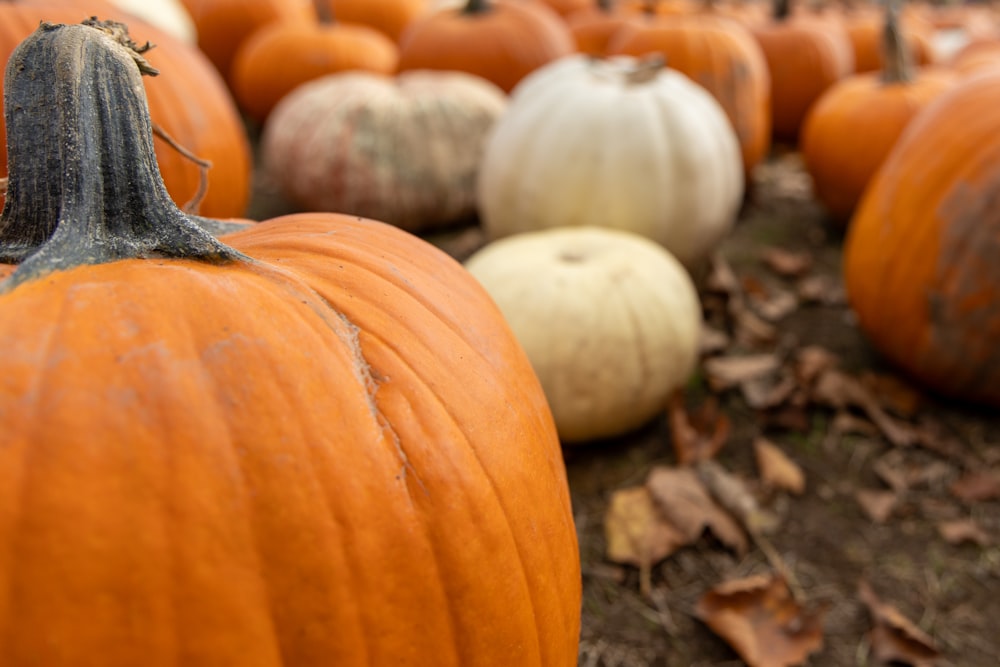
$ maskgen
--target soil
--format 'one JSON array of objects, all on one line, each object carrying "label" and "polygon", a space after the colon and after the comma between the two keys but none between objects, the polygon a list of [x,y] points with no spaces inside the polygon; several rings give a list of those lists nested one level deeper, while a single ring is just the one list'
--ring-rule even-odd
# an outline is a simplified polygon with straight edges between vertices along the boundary
[{"label": "soil", "polygon": [[[996,667],[1000,657],[1000,498],[971,501],[956,497],[950,487],[964,472],[1000,468],[1000,414],[947,401],[922,392],[919,412],[908,420],[935,433],[923,446],[895,446],[878,432],[846,435],[833,428],[834,412],[812,406],[797,425],[764,420],[738,390],[711,392],[700,375],[684,390],[686,401],[695,404],[714,394],[731,423],[731,432],[716,460],[730,472],[751,483],[759,478],[751,444],[760,435],[778,445],[806,474],[806,490],[800,495],[760,492],[758,501],[781,518],[780,528],[768,538],[797,583],[807,606],[824,609],[822,648],[800,664],[834,667],[878,665],[872,643],[873,618],[857,594],[860,581],[868,581],[880,598],[925,632],[940,654],[937,660],[899,662],[920,667]],[[708,535],[652,566],[650,591],[641,593],[638,569],[608,561],[606,554],[605,517],[613,492],[643,483],[652,466],[677,464],[666,413],[640,431],[613,440],[564,448],[582,559],[584,592],[579,663],[582,667],[716,667],[745,665],[734,650],[695,616],[695,604],[709,589],[723,581],[773,571],[773,563],[759,547],[739,557]],[[720,252],[742,281],[771,286],[782,281],[760,258],[772,248],[807,253],[814,260],[810,272],[829,281],[829,299],[797,307],[780,320],[777,339],[752,351],[790,350],[816,344],[836,354],[845,372],[892,374],[862,337],[840,292],[842,233],[811,197],[809,182],[795,153],[777,153],[758,170],[734,232]],[[859,490],[888,490],[886,469],[911,476],[888,519],[876,520],[858,503]],[[461,260],[485,242],[479,228],[468,224],[427,238]],[[971,518],[984,532],[981,541],[949,541],[941,532],[942,521]],[[269,217],[288,208],[262,183],[252,210],[254,217]]]}]

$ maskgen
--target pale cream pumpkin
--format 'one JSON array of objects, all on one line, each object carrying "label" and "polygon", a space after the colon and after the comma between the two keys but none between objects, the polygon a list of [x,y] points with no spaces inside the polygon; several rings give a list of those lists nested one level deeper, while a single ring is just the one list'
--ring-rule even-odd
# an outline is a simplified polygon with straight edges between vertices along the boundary
[{"label": "pale cream pumpkin", "polygon": [[744,180],[739,141],[721,105],[704,89],[679,72],[663,67],[661,62],[618,56],[602,60],[579,55],[560,59],[533,72],[512,93],[510,105],[490,135],[479,174],[478,199],[483,226],[490,238],[558,226],[595,225],[628,230],[659,242],[688,267],[704,258],[724,238],[734,223],[743,197]]},{"label": "pale cream pumpkin", "polygon": [[195,45],[197,41],[197,30],[193,19],[184,4],[179,0],[110,0],[114,5],[134,16],[141,19],[189,44]]},{"label": "pale cream pumpkin", "polygon": [[495,299],[538,374],[563,441],[576,442],[620,435],[645,424],[663,409],[671,393],[688,380],[698,360],[698,341],[702,318],[698,294],[685,268],[661,246],[634,233],[602,227],[565,227],[517,234],[491,242],[467,260],[466,267]]},{"label": "pale cream pumpkin", "polygon": [[261,157],[266,170],[289,200],[305,210],[342,212],[378,219],[412,231],[422,231],[471,216],[476,208],[476,177],[487,133],[506,107],[507,98],[501,89],[484,79],[463,72],[411,71],[393,77],[364,72],[344,72],[323,77],[294,89],[275,107],[265,125],[261,141]]}]

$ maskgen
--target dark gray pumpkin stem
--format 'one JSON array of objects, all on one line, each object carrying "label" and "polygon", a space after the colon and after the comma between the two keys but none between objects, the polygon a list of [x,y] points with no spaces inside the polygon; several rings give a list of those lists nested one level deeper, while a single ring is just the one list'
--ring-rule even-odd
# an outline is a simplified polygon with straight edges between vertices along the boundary
[{"label": "dark gray pumpkin stem", "polygon": [[156,73],[141,54],[150,47],[136,47],[122,24],[93,21],[83,25],[43,24],[13,52],[6,68],[4,105],[7,131],[9,181],[4,210],[0,216],[0,261],[21,265],[0,287],[6,291],[23,282],[54,271],[129,258],[160,257],[184,257],[222,263],[242,256],[213,237],[201,225],[211,226],[211,221],[185,214],[173,203],[162,181],[153,147],[151,123],[141,75]]},{"label": "dark gray pumpkin stem", "polygon": [[885,13],[885,19],[881,46],[883,56],[882,81],[887,84],[904,83],[912,81],[912,66],[908,49],[899,24],[898,5],[894,0],[886,0]]},{"label": "dark gray pumpkin stem", "polygon": [[493,9],[492,3],[488,0],[468,0],[461,13],[468,15],[473,15],[485,13]]}]

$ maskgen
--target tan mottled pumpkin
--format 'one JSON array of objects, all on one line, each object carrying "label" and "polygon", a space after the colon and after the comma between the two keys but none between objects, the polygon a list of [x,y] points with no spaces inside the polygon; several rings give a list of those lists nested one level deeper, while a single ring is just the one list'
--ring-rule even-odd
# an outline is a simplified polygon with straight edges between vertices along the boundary
[{"label": "tan mottled pumpkin", "polygon": [[494,84],[468,73],[429,71],[404,72],[395,77],[358,72],[337,74],[315,80],[293,91],[276,107],[265,127],[261,142],[261,161],[287,198],[304,210],[337,211],[381,219],[411,231],[425,230],[469,217],[476,210],[476,179],[487,133],[506,108],[507,96]]}]

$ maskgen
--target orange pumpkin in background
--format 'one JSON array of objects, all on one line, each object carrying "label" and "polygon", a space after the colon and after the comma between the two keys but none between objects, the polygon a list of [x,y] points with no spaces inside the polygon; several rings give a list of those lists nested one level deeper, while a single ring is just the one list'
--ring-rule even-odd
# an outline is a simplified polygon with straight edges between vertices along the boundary
[{"label": "orange pumpkin in background", "polygon": [[[102,18],[128,19],[133,37],[138,43],[152,42],[156,47],[146,53],[147,59],[162,75],[143,79],[153,120],[178,144],[211,165],[207,172],[207,189],[197,211],[202,215],[227,218],[243,216],[250,198],[251,178],[251,152],[242,121],[229,91],[210,63],[198,49],[102,2],[82,2],[78,0],[7,0],[0,3],[0,67],[4,66],[15,46],[35,30],[41,20],[75,23],[99,11]],[[196,199],[202,184],[202,169],[161,138],[156,138],[155,143],[157,161],[168,191],[178,204],[183,205]],[[0,177],[7,173],[6,146],[2,139],[5,134],[4,120],[0,117]]]},{"label": "orange pumpkin in background", "polygon": [[439,10],[414,21],[404,32],[400,40],[399,71],[426,69],[464,71],[489,80],[508,93],[525,76],[539,67],[555,59],[575,52],[575,44],[569,29],[559,15],[545,4],[520,0],[468,0],[462,7]]},{"label": "orange pumpkin in background", "polygon": [[277,103],[296,87],[327,74],[358,70],[391,75],[396,69],[399,54],[395,42],[374,27],[337,21],[320,2],[320,20],[313,22],[288,21],[274,22],[257,30],[244,41],[234,56],[230,75],[233,92],[242,109],[256,122],[263,123]]},{"label": "orange pumpkin in background", "polygon": [[1000,250],[1000,207],[996,206],[1000,183],[1000,119],[995,111],[1000,105],[1000,72],[992,71],[964,78],[915,117],[870,184],[848,228],[844,258],[844,277],[849,301],[867,338],[888,360],[931,389],[948,396],[1000,407]]},{"label": "orange pumpkin in background", "polygon": [[[880,70],[886,65],[883,46],[883,12],[874,7],[848,10],[843,15],[843,22],[854,52],[855,72],[860,73]],[[900,11],[899,30],[908,51],[908,56],[912,63],[919,66],[932,64],[936,59],[932,42],[933,26],[914,15]]]},{"label": "orange pumpkin in background", "polygon": [[398,41],[402,33],[409,24],[419,17],[430,11],[429,0],[318,0],[321,8],[325,9],[338,21],[366,25],[382,32],[394,41]]},{"label": "orange pumpkin in background", "polygon": [[570,497],[554,422],[537,377],[499,310],[476,280],[444,252],[388,224],[331,214],[305,214],[263,222],[217,240],[203,229],[210,221],[185,215],[170,202],[154,168],[150,126],[134,52],[103,26],[64,25],[40,28],[14,54],[6,98],[26,112],[7,111],[11,142],[10,198],[0,220],[0,259],[19,265],[0,287],[0,539],[1,544],[0,664],[130,667],[137,665],[304,667],[432,664],[444,667],[572,667],[578,660],[582,579]]},{"label": "orange pumpkin in background", "polygon": [[913,68],[909,60],[905,37],[900,32],[894,3],[889,1],[883,21],[883,43],[886,65],[879,73],[868,72],[845,77],[825,91],[810,110],[804,124],[800,144],[805,167],[812,179],[814,195],[827,210],[835,223],[845,226],[872,178],[912,119],[923,109],[957,81],[955,73],[942,68]]},{"label": "orange pumpkin in background", "polygon": [[789,0],[775,0],[772,21],[752,27],[752,32],[760,44],[767,62],[771,80],[772,133],[776,140],[791,143],[797,142],[802,123],[811,106],[825,90],[842,78],[854,72],[853,49],[841,23],[836,19],[814,17],[806,15],[791,16]]},{"label": "orange pumpkin in background", "polygon": [[630,23],[637,21],[640,17],[636,12],[624,9],[621,3],[614,0],[597,0],[585,8],[566,15],[565,20],[575,41],[578,51],[589,55],[600,56],[607,55],[607,44],[618,30]]}]

